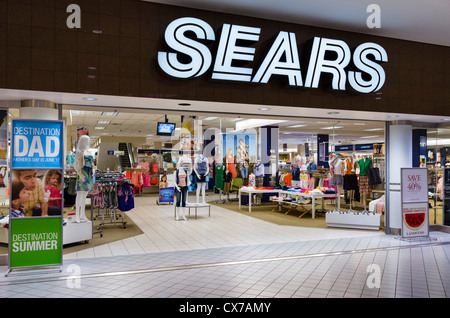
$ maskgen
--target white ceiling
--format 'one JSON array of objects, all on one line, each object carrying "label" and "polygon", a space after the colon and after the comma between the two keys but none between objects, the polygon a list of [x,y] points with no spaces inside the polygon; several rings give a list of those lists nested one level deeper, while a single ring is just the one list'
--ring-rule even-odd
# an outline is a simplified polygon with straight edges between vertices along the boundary
[{"label": "white ceiling", "polygon": [[[143,0],[147,1],[221,12],[295,23],[369,34],[420,42],[450,46],[450,37],[448,32],[450,28],[450,0],[376,0],[338,0],[248,0]],[[371,4],[377,4],[380,8],[381,23],[380,28],[368,28],[366,22],[371,13],[367,13],[367,7]]]}]

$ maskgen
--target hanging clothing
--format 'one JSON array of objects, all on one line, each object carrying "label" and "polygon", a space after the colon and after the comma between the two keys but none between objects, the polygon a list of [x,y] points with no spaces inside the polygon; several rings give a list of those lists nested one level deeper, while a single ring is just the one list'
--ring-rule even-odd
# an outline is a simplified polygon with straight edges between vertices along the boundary
[{"label": "hanging clothing", "polygon": [[253,170],[253,174],[254,172],[255,176],[260,176],[264,175],[264,164],[263,164],[260,162],[259,162],[255,164]]},{"label": "hanging clothing", "polygon": [[345,169],[344,174],[347,175],[354,175],[355,173],[354,165],[354,161],[353,157],[352,157],[345,159]]},{"label": "hanging clothing", "polygon": [[300,181],[300,168],[296,167],[297,168],[293,168],[291,174],[292,172],[292,181]]},{"label": "hanging clothing", "polygon": [[222,165],[221,164],[219,168],[218,164],[216,167],[215,176],[215,187],[219,189],[223,189],[224,183],[224,166]]}]

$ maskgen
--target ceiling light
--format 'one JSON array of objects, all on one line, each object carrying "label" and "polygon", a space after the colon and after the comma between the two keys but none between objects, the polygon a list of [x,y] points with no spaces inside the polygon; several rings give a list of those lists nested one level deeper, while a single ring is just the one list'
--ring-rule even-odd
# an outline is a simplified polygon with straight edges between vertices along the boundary
[{"label": "ceiling light", "polygon": [[110,134],[108,133],[102,133],[99,135],[104,136],[106,136]]},{"label": "ceiling light", "polygon": [[92,31],[94,34],[102,34],[102,30],[100,30],[97,29]]},{"label": "ceiling light", "polygon": [[155,135],[152,134],[151,134],[144,135],[147,137],[151,137]]},{"label": "ceiling light", "polygon": [[108,124],[111,122],[109,121],[105,121],[101,120],[96,122],[99,124]]},{"label": "ceiling light", "polygon": [[296,125],[286,126],[289,128],[298,128],[308,126],[303,124],[302,124],[298,124]]},{"label": "ceiling light", "polygon": [[261,108],[257,108],[261,111],[268,111],[272,109],[268,107],[259,107]]},{"label": "ceiling light", "polygon": [[90,97],[87,97],[83,98],[83,100],[88,101],[96,101],[97,99],[98,98]]},{"label": "ceiling light", "polygon": [[329,115],[334,115],[339,114],[339,112],[328,112]]},{"label": "ceiling light", "polygon": [[364,131],[380,131],[385,129],[383,128],[373,128],[369,129],[365,129]]},{"label": "ceiling light", "polygon": [[182,106],[191,106],[191,104],[189,103],[180,103],[177,105]]},{"label": "ceiling light", "polygon": [[243,118],[234,118],[229,121],[233,121],[232,122],[243,120]]},{"label": "ceiling light", "polygon": [[359,125],[362,126],[367,124],[364,123],[352,123],[355,125]]},{"label": "ceiling light", "polygon": [[108,116],[112,117],[117,116],[118,113],[116,112],[102,112],[102,116]]},{"label": "ceiling light", "polygon": [[450,118],[442,118],[441,121],[450,121]]},{"label": "ceiling light", "polygon": [[334,129],[337,129],[344,128],[344,126],[330,126],[328,127],[323,127],[319,129],[323,129],[328,130]]},{"label": "ceiling light", "polygon": [[390,115],[386,117],[390,118],[397,118],[400,116],[398,115]]},{"label": "ceiling light", "polygon": [[264,126],[277,124],[283,122],[285,122],[285,120],[277,120],[257,119],[248,119],[237,122],[236,125],[235,129],[239,131],[241,130],[259,127]]},{"label": "ceiling light", "polygon": [[366,139],[376,138],[380,137],[377,135],[375,136],[365,136],[359,138]]},{"label": "ceiling light", "polygon": [[100,130],[105,129],[105,127],[104,127],[98,126],[94,128]]},{"label": "ceiling light", "polygon": [[220,118],[218,117],[207,117],[203,118],[203,120],[214,120]]}]

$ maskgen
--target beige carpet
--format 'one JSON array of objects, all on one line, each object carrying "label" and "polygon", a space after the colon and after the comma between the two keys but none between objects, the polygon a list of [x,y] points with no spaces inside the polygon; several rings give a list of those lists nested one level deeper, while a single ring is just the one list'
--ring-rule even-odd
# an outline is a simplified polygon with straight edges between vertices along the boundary
[{"label": "beige carpet", "polygon": [[[304,211],[300,209],[292,210],[287,214],[288,208],[282,207],[281,211],[278,211],[278,203],[266,202],[259,206],[252,205],[252,212],[248,213],[248,205],[243,205],[240,210],[238,207],[238,202],[233,202],[231,203],[222,203],[224,204],[212,203],[213,204],[228,209],[235,212],[240,213],[269,222],[280,225],[306,227],[327,228],[324,213],[318,212],[317,211],[321,206],[316,204],[316,210],[315,216],[314,220],[311,213],[306,213],[300,218],[298,217],[304,213]],[[305,206],[306,210],[311,210],[311,204]]]},{"label": "beige carpet", "polygon": [[[126,222],[124,229],[121,225],[122,219],[120,218],[116,221],[116,225],[106,224],[97,230],[97,226],[102,222],[100,218],[96,219],[97,211],[94,211],[93,232],[93,238],[86,243],[82,242],[64,245],[63,250],[63,254],[73,253],[84,249],[91,248],[101,245],[124,239],[144,233],[124,212],[124,217],[123,221]],[[0,243],[0,254],[8,254],[8,245],[6,244]],[[90,208],[86,207],[86,215],[90,220]],[[65,209],[65,215],[68,210],[71,214],[71,209]],[[110,221],[110,219],[105,219],[105,223]],[[102,236],[101,236],[95,232],[101,232]]]}]

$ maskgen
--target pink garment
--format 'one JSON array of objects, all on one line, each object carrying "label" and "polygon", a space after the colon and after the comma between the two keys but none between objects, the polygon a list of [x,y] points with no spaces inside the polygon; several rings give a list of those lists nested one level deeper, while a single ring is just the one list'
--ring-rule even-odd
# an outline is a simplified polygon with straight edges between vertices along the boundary
[{"label": "pink garment", "polygon": [[147,187],[151,185],[150,180],[150,175],[148,173],[144,173],[142,174],[143,182],[143,187]]},{"label": "pink garment", "polygon": [[377,202],[376,207],[376,213],[380,214],[384,212],[385,204],[385,202],[381,201],[379,202]]},{"label": "pink garment", "polygon": [[50,201],[49,199],[48,203],[48,206],[56,206],[61,207],[62,205],[62,197],[61,190],[56,187],[46,186],[44,188],[44,192],[50,191],[50,198],[60,198],[60,200]]}]

